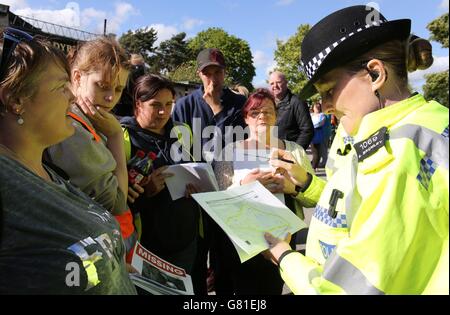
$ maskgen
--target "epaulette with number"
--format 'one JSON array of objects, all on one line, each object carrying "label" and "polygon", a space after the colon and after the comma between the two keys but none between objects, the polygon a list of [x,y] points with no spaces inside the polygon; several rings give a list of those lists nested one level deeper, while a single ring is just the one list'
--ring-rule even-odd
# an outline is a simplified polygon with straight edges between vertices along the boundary
[{"label": "epaulette with number", "polygon": [[360,142],[354,144],[354,147],[357,153],[358,161],[361,162],[375,153],[381,148],[383,147],[388,139],[388,132],[387,127],[383,127],[366,139]]}]

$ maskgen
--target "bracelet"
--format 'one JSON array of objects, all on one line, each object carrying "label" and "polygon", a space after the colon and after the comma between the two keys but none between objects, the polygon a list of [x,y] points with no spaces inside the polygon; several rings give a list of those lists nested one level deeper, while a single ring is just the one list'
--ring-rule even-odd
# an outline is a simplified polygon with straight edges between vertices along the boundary
[{"label": "bracelet", "polygon": [[282,259],[286,257],[289,254],[294,252],[298,252],[295,250],[294,250],[290,249],[292,250],[287,250],[281,254],[279,258],[278,259],[278,265],[280,266]]}]

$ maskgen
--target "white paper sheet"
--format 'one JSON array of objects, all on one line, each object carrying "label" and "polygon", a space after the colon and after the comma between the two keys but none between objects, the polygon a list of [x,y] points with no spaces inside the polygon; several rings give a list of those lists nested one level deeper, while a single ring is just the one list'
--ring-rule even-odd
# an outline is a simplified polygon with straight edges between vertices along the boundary
[{"label": "white paper sheet", "polygon": [[[269,164],[270,156],[270,150],[242,149],[234,149],[233,161],[234,177],[236,182],[239,182],[248,174],[254,169],[259,169],[262,171],[274,171],[273,167]],[[283,203],[285,202],[284,194],[280,193],[274,195]]]},{"label": "white paper sheet", "polygon": [[235,246],[240,258],[241,263],[269,248],[264,238],[264,232],[269,232],[275,236],[284,239],[288,231],[292,234],[305,227],[307,225],[301,220],[288,208],[269,191],[257,181],[249,184],[230,189],[225,191],[195,194],[191,195],[226,233],[230,238]]},{"label": "white paper sheet", "polygon": [[189,182],[193,184],[203,192],[215,191],[219,190],[217,182],[214,173],[210,164],[206,163],[188,163],[184,164],[170,165],[166,171],[174,174],[174,176],[164,180],[173,200],[176,200],[185,196],[186,186]]}]

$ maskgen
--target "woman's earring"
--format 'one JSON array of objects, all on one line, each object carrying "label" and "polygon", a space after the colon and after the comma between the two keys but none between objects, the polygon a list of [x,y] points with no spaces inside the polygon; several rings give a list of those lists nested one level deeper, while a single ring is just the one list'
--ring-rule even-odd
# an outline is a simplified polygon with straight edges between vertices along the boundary
[{"label": "woman's earring", "polygon": [[17,122],[19,125],[23,125],[24,124],[24,120],[21,113],[20,114],[20,109],[16,108],[18,109],[15,109],[16,114],[18,117]]},{"label": "woman's earring", "polygon": [[20,114],[18,120],[17,118],[17,122],[19,125],[23,125],[24,124],[24,120],[22,116]]}]

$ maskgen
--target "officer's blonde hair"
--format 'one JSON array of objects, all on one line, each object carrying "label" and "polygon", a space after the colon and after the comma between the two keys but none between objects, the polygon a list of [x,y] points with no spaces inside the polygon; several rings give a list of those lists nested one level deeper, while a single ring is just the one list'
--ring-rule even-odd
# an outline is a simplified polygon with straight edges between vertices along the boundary
[{"label": "officer's blonde hair", "polygon": [[405,42],[398,40],[389,41],[378,46],[347,64],[344,68],[351,72],[356,72],[361,71],[361,65],[366,62],[372,59],[377,59],[382,60],[388,70],[388,74],[389,78],[397,88],[400,91],[408,90],[408,72],[412,72],[418,70],[423,70],[428,68],[433,64],[432,48],[430,42],[424,39],[415,37],[416,38],[411,37]]}]

